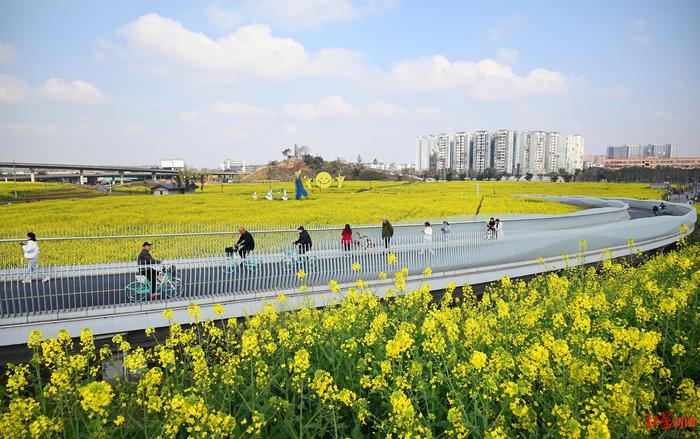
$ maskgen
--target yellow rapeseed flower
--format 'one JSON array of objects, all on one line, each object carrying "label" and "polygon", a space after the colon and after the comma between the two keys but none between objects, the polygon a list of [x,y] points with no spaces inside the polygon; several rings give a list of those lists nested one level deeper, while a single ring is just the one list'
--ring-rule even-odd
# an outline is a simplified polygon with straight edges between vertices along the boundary
[{"label": "yellow rapeseed flower", "polygon": [[172,310],[168,309],[167,309],[162,312],[162,316],[165,320],[169,321],[173,319],[174,317],[174,313]]},{"label": "yellow rapeseed flower", "polygon": [[220,317],[224,315],[225,313],[224,307],[220,304],[215,304],[212,309],[214,315]]},{"label": "yellow rapeseed flower", "polygon": [[360,271],[362,268],[361,264],[358,262],[353,262],[352,266],[351,267],[353,271]]},{"label": "yellow rapeseed flower", "polygon": [[486,354],[482,352],[478,351],[474,351],[470,358],[470,362],[474,368],[478,371],[482,370],[486,364],[488,358]]},{"label": "yellow rapeseed flower", "polygon": [[190,303],[188,306],[188,313],[191,321],[197,321],[201,319],[201,310],[200,306],[195,303]]},{"label": "yellow rapeseed flower", "polygon": [[108,383],[103,381],[97,381],[88,384],[79,390],[82,398],[81,403],[82,408],[88,413],[89,417],[93,417],[95,415],[103,415],[105,412],[104,408],[111,403],[113,396],[112,386]]}]

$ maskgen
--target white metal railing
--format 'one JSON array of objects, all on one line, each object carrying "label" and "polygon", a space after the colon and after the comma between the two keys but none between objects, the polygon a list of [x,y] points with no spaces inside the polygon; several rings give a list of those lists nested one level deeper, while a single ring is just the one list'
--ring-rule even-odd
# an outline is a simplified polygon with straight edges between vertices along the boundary
[{"label": "white metal railing", "polygon": [[[601,224],[595,215],[577,216],[594,220],[586,227],[575,224],[567,230],[547,217],[544,228],[540,219],[533,220],[540,230],[517,230],[516,222],[505,221],[503,234],[497,239],[486,239],[482,223],[478,223],[481,231],[453,231],[446,237],[435,226],[433,242],[427,242],[415,233],[396,233],[387,250],[380,237],[374,234],[345,250],[337,239],[317,239],[317,234],[330,231],[312,232],[315,247],[305,255],[289,254],[292,249],[290,238],[279,239],[280,244],[263,251],[253,251],[244,264],[240,259],[224,257],[223,244],[214,252],[194,258],[165,259],[163,265],[177,267],[175,276],[181,280],[176,294],[162,294],[156,298],[146,294],[137,297],[142,302],[166,308],[170,302],[224,296],[253,294],[268,297],[276,291],[301,289],[302,285],[310,287],[327,285],[330,280],[346,283],[359,279],[374,280],[383,272],[390,276],[405,266],[411,276],[419,275],[429,266],[435,275],[467,270],[478,269],[560,256],[565,253],[571,255],[572,263],[576,263],[574,255],[581,252],[581,240],[586,242],[584,253],[625,246],[630,241],[647,242],[677,239],[693,230],[696,219],[696,210],[686,205],[668,205],[669,215]],[[25,269],[13,268],[0,271],[0,324],[22,317],[41,316],[58,320],[63,315],[83,310],[102,310],[113,313],[130,310],[136,305],[124,288],[136,279],[139,268],[134,262],[72,264],[43,267],[28,277]],[[649,208],[654,202],[630,200],[638,208]],[[390,264],[388,253],[396,254],[397,264]],[[301,280],[298,275],[300,268],[308,275]],[[615,208],[607,213],[620,214]],[[562,215],[559,220],[573,220]],[[466,228],[472,223],[464,223]]]},{"label": "white metal railing", "polygon": [[[62,236],[65,231],[39,228],[35,230],[41,250],[40,262],[44,265],[78,265],[133,261],[144,241],[155,242],[153,255],[162,259],[190,258],[195,259],[209,258],[221,253],[225,247],[230,246],[238,239],[238,224],[202,224],[187,225],[157,225],[123,226],[107,224],[103,226],[77,227],[71,229],[71,236]],[[563,229],[629,220],[626,204],[615,200],[588,199],[588,204],[575,199],[565,200],[576,204],[597,205],[599,209],[591,209],[564,215],[543,215],[524,218],[503,217],[510,232]],[[324,225],[303,223],[285,227],[257,226],[248,227],[255,237],[257,251],[267,253],[279,251],[297,238],[296,228],[302,224],[312,234],[315,245],[335,244],[340,241],[341,225]],[[26,230],[13,230],[10,225],[4,224],[0,231],[0,278],[3,271],[22,268],[25,263],[18,242],[26,239]],[[382,224],[353,226],[354,235],[377,240],[381,239],[381,225]],[[482,232],[484,221],[451,221],[452,232]],[[422,223],[394,224],[395,238],[420,235]],[[442,218],[428,219],[432,224],[438,233]]]}]

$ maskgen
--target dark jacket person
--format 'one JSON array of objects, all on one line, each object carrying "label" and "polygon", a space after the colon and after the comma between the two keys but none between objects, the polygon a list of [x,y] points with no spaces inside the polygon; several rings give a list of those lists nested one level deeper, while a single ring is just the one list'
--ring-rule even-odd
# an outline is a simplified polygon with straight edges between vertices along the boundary
[{"label": "dark jacket person", "polygon": [[312,241],[310,236],[303,226],[298,227],[299,237],[293,244],[298,246],[298,250],[299,254],[303,254],[307,251],[311,249],[312,245]]},{"label": "dark jacket person", "polygon": [[254,250],[255,244],[253,237],[243,226],[239,228],[240,237],[236,244],[238,248],[238,253],[241,258],[245,258],[250,251]]},{"label": "dark jacket person", "polygon": [[147,266],[160,264],[160,261],[153,258],[149,251],[152,249],[152,244],[148,242],[144,242],[141,251],[138,256],[137,262],[140,267],[140,274],[147,277],[150,282],[152,295],[157,295],[156,289],[157,283],[157,271],[153,268]]},{"label": "dark jacket person", "polygon": [[384,218],[382,222],[382,237],[385,244],[385,248],[388,248],[392,237],[393,237],[394,231],[392,224],[391,224],[387,218]]}]

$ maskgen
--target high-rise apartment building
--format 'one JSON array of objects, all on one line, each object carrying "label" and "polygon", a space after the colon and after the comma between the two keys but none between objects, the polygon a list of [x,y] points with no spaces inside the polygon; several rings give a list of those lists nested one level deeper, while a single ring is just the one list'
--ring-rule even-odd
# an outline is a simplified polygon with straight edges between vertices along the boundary
[{"label": "high-rise apartment building", "polygon": [[544,174],[546,173],[545,157],[547,141],[547,133],[543,131],[531,131],[526,133],[525,132],[524,140],[521,151],[523,174],[530,173],[535,175]]},{"label": "high-rise apartment building", "polygon": [[563,138],[562,143],[564,156],[560,158],[562,165],[561,167],[571,174],[572,174],[578,169],[583,169],[584,140],[583,136],[574,134],[566,134]]},{"label": "high-rise apartment building", "polygon": [[417,136],[416,165],[416,171],[436,171],[437,169],[438,156],[437,143],[437,137],[434,135]]},{"label": "high-rise apartment building", "polygon": [[453,135],[449,133],[441,133],[437,138],[437,159],[436,170],[439,171],[450,169],[451,163],[452,139]]},{"label": "high-rise apartment building", "polygon": [[627,145],[612,146],[614,145],[608,146],[606,158],[611,159],[619,159],[655,157],[672,158],[677,156],[677,144],[649,144],[645,145],[633,144]]},{"label": "high-rise apartment building", "polygon": [[492,167],[491,156],[492,156],[491,152],[490,135],[489,131],[477,131],[473,133],[473,139],[472,143],[473,147],[473,170],[477,173],[482,173],[488,168]]},{"label": "high-rise apartment building", "polygon": [[458,175],[467,173],[470,167],[471,148],[470,147],[470,134],[467,132],[456,132],[452,139],[452,145],[451,164],[450,169],[454,171]]},{"label": "high-rise apartment building", "polygon": [[[529,173],[540,175],[565,169],[569,174],[583,167],[584,140],[582,136],[573,134],[562,135],[558,132],[533,131],[521,132],[505,129],[492,132],[484,130],[473,132],[462,131],[451,133],[418,136],[416,142],[416,171],[438,173],[443,177],[446,170],[451,170],[454,176],[462,174],[482,174],[488,169],[493,169],[497,174],[522,175]],[[660,153],[664,153],[665,149],[659,148]]]},{"label": "high-rise apartment building", "polygon": [[545,169],[547,173],[556,172],[562,167],[562,163],[560,151],[561,136],[559,132],[547,132],[545,144]]},{"label": "high-rise apartment building", "polygon": [[516,150],[517,132],[505,129],[501,129],[493,133],[492,138],[492,143],[493,167],[497,173],[514,174],[515,162],[514,158],[516,154]]}]

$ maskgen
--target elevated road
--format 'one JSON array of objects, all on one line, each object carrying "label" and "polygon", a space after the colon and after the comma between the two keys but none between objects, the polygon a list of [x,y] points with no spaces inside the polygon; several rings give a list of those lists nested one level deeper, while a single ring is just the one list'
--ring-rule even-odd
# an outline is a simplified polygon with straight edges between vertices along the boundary
[{"label": "elevated road", "polygon": [[79,183],[83,185],[83,181],[85,171],[101,171],[116,172],[122,179],[129,173],[135,173],[141,176],[146,175],[150,175],[154,181],[159,176],[170,176],[177,175],[179,171],[166,169],[147,167],[110,165],[69,164],[43,163],[17,162],[0,162],[0,168],[25,169],[29,170],[30,174],[30,179],[33,183],[36,179],[36,170],[71,170],[78,171],[79,175]]}]

